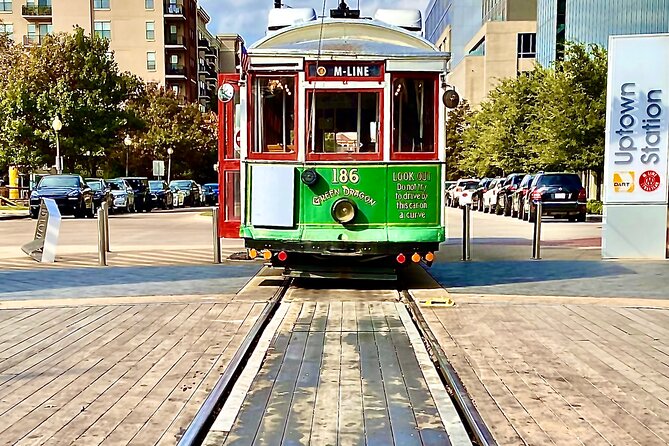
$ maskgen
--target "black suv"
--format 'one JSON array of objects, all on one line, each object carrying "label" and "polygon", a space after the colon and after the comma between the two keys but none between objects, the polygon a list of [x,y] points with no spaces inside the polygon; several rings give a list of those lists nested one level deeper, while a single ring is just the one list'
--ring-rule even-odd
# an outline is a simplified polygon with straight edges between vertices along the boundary
[{"label": "black suv", "polygon": [[199,206],[201,202],[201,199],[198,185],[192,180],[172,180],[169,185],[178,187],[185,195],[184,202],[184,206]]},{"label": "black suv", "polygon": [[153,206],[151,201],[149,183],[147,177],[122,177],[132,188],[134,193],[134,201],[135,209],[139,212],[145,211],[146,212],[150,212]]},{"label": "black suv", "polygon": [[35,189],[31,192],[30,199],[30,216],[37,219],[42,198],[54,199],[62,215],[68,214],[73,215],[78,218],[86,216],[90,217],[94,217],[94,195],[92,190],[86,183],[80,175],[49,175],[43,177]]},{"label": "black suv", "polygon": [[542,203],[542,215],[547,215],[557,217],[565,217],[572,221],[578,221],[582,222],[586,221],[586,192],[582,185],[580,178],[577,174],[571,173],[539,173],[533,180],[528,194],[529,200],[529,221],[535,221],[537,210],[536,202],[540,200]]},{"label": "black suv", "polygon": [[173,194],[171,190],[165,181],[161,180],[153,180],[149,181],[151,202],[153,207],[159,207],[163,209],[173,209]]},{"label": "black suv", "polygon": [[510,216],[512,212],[512,195],[517,190],[521,182],[526,173],[513,173],[508,175],[504,181],[502,187],[498,193],[497,198],[497,214],[502,214],[505,216]]},{"label": "black suv", "polygon": [[96,178],[86,178],[85,180],[89,187],[93,190],[94,194],[94,204],[96,209],[100,208],[103,202],[107,202],[109,211],[113,211],[113,198],[110,187],[104,179]]}]

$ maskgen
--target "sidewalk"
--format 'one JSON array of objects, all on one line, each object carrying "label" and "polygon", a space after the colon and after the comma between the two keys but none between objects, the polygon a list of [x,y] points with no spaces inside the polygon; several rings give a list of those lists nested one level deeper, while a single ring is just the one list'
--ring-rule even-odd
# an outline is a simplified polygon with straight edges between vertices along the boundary
[{"label": "sidewalk", "polygon": [[0,210],[0,220],[5,220],[18,219],[29,218],[29,211],[27,210],[16,210],[18,211],[10,210]]}]

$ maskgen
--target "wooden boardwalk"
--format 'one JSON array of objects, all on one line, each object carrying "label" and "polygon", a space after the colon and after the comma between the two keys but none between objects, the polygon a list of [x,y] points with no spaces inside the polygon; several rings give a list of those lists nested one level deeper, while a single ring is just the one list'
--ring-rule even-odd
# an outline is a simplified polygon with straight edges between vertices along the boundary
[{"label": "wooden boardwalk", "polygon": [[[407,312],[403,305],[397,302],[397,292],[312,290],[290,293],[282,305],[284,317],[273,338],[261,369],[254,381],[229,434],[207,444],[244,445],[428,445],[470,444],[463,427],[442,416],[449,408],[459,424],[459,419],[435,372],[431,375],[423,370],[432,366],[424,353],[426,364],[418,359],[412,347],[411,334],[405,327],[401,312]],[[416,331],[414,342],[421,342]],[[454,427],[447,433],[445,424]],[[441,390],[433,392],[435,384]]]},{"label": "wooden boardwalk", "polygon": [[70,445],[125,444],[148,445],[159,444],[174,445],[179,434],[189,423],[264,307],[265,301],[237,300],[231,295],[218,296],[89,299],[79,299],[26,302],[4,302],[0,315],[0,445]]},{"label": "wooden boardwalk", "polygon": [[458,295],[454,297],[458,306],[451,308],[422,307],[422,312],[500,445],[660,445],[669,443],[669,302],[657,300],[596,299]]}]

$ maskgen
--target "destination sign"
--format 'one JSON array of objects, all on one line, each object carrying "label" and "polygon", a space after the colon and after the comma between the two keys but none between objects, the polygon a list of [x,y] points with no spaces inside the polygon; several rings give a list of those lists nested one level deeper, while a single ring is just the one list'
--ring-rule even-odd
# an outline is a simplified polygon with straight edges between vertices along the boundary
[{"label": "destination sign", "polygon": [[322,62],[318,64],[313,63],[308,65],[308,70],[307,74],[309,79],[354,79],[366,80],[375,79],[381,80],[383,76],[381,63],[342,63]]}]

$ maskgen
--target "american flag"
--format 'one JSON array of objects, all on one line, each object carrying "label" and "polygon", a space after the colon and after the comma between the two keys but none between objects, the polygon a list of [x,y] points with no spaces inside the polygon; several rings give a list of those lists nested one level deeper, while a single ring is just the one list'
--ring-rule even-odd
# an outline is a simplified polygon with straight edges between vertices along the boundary
[{"label": "american flag", "polygon": [[241,55],[240,59],[241,67],[241,73],[243,77],[245,76],[248,71],[250,67],[250,61],[248,53],[244,45],[242,43],[241,50]]}]

